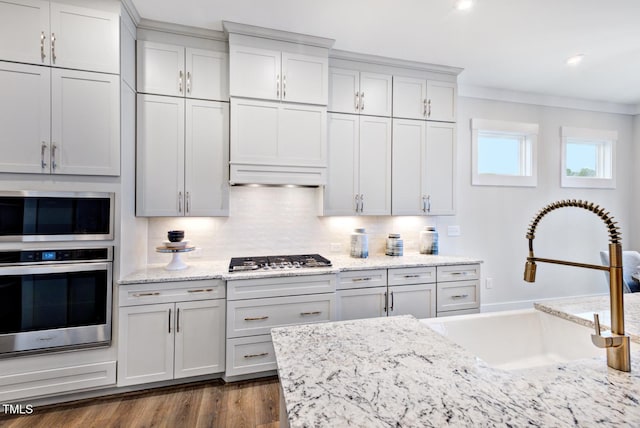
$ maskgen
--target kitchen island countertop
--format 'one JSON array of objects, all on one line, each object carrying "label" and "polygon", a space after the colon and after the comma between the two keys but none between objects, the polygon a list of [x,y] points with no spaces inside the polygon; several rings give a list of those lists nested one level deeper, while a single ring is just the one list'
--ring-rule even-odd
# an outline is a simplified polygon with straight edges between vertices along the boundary
[{"label": "kitchen island countertop", "polygon": [[372,256],[365,259],[352,258],[347,255],[335,255],[328,257],[332,262],[332,267],[323,268],[264,270],[228,273],[229,260],[199,261],[186,261],[188,268],[183,270],[171,271],[164,269],[165,264],[152,264],[125,277],[117,282],[121,285],[143,283],[181,281],[212,279],[234,280],[273,277],[333,274],[344,271],[431,266],[438,266],[472,264],[483,262],[475,258],[455,256],[425,255],[417,253],[409,253],[405,256],[395,257],[380,255]]},{"label": "kitchen island countertop", "polygon": [[[632,372],[624,373],[608,368],[604,354],[601,358],[586,359],[545,367],[514,371],[506,371],[490,367],[481,360],[413,318],[404,316],[297,326],[273,329],[272,334],[289,421],[291,427],[359,426],[363,427],[518,426],[640,426],[640,351],[632,353]],[[605,314],[608,310],[608,296],[545,302],[545,310],[570,319],[576,315],[570,311],[585,312],[595,310]],[[633,333],[640,332],[637,315],[640,310],[640,295],[625,295],[625,306],[629,315],[628,330]]]}]

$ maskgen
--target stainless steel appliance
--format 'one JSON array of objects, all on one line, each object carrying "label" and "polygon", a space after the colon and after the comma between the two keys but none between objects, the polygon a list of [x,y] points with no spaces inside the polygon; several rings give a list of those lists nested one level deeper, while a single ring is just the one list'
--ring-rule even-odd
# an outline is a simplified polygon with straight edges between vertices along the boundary
[{"label": "stainless steel appliance", "polygon": [[307,255],[292,255],[270,256],[246,257],[232,258],[229,265],[229,272],[260,270],[294,269],[303,268],[326,267],[332,267],[331,261],[317,254],[311,254]]},{"label": "stainless steel appliance", "polygon": [[114,192],[54,192],[32,191],[1,191],[0,196],[0,241],[23,242],[34,241],[112,240],[114,236]]},{"label": "stainless steel appliance", "polygon": [[109,345],[111,340],[112,277],[113,247],[54,249],[0,250],[0,357],[12,356],[18,353],[31,353],[60,350],[70,348],[104,346]]}]

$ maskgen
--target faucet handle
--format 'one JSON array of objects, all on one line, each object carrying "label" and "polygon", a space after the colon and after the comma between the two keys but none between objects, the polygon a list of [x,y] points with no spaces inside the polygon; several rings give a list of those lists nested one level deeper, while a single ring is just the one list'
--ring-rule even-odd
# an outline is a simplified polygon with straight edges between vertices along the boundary
[{"label": "faucet handle", "polygon": [[621,335],[615,334],[610,331],[601,332],[601,328],[598,314],[594,312],[594,320],[595,334],[591,334],[592,342],[596,347],[602,348],[615,348],[621,346],[625,340],[627,341],[629,340],[628,335]]},{"label": "faucet handle", "polygon": [[594,319],[595,329],[595,333],[597,336],[601,336],[601,328],[600,326],[599,315],[596,313],[593,314]]}]

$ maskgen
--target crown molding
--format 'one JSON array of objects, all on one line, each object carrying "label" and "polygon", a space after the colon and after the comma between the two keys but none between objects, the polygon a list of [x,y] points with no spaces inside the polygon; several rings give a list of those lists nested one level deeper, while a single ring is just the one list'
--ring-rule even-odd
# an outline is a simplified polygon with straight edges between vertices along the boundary
[{"label": "crown molding", "polygon": [[121,0],[121,3],[123,7],[126,11],[132,20],[137,27],[141,20],[141,17],[135,6],[132,1],[133,0]]},{"label": "crown molding", "polygon": [[313,46],[329,49],[333,46],[336,40],[326,38],[267,28],[227,21],[222,21],[224,32],[227,36],[231,33],[282,41]]},{"label": "crown molding", "polygon": [[138,25],[138,29],[158,31],[186,36],[195,37],[227,42],[227,36],[222,32],[203,28],[187,26],[159,21],[151,20],[143,18]]},{"label": "crown molding", "polygon": [[463,71],[463,68],[435,64],[425,63],[414,61],[392,58],[340,50],[331,50],[329,54],[330,59],[362,62],[367,63],[385,66],[398,67],[420,71],[433,72],[457,76]]}]

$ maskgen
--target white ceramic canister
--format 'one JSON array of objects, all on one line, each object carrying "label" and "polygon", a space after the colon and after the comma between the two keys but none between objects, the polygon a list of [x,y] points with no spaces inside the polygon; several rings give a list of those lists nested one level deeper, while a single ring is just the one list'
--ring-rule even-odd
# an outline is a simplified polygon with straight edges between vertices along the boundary
[{"label": "white ceramic canister", "polygon": [[399,234],[390,233],[386,241],[386,249],[385,254],[389,256],[403,256],[403,241]]},{"label": "white ceramic canister", "polygon": [[364,228],[356,228],[351,235],[351,249],[350,256],[356,258],[368,258],[368,236]]},{"label": "white ceramic canister", "polygon": [[438,255],[438,233],[435,227],[431,226],[427,226],[424,230],[420,232],[420,253],[423,254]]}]

